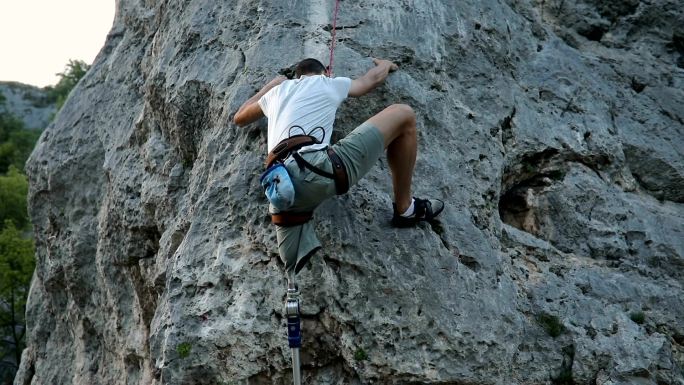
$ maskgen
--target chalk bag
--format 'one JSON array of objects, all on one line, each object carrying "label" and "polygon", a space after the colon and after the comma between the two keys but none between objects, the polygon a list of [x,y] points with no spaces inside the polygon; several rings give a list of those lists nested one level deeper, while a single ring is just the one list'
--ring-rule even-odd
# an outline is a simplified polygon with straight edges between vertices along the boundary
[{"label": "chalk bag", "polygon": [[265,194],[270,203],[279,211],[284,211],[288,209],[293,205],[295,195],[294,186],[286,168],[282,163],[277,163],[270,167],[261,175],[260,180],[261,185],[264,189]]}]

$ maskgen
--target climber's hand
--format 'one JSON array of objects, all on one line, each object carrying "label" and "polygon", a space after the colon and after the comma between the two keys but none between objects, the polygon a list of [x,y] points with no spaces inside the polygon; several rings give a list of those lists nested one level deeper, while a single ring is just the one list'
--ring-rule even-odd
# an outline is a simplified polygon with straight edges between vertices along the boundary
[{"label": "climber's hand", "polygon": [[352,80],[352,82],[348,95],[352,97],[358,97],[366,94],[377,87],[385,81],[389,73],[398,69],[398,66],[391,61],[382,59],[372,58],[375,65],[375,67],[371,68],[366,74],[356,79]]},{"label": "climber's hand", "polygon": [[394,72],[398,69],[398,65],[388,60],[373,58],[373,61],[376,66],[384,66],[388,67],[388,71],[390,72]]}]

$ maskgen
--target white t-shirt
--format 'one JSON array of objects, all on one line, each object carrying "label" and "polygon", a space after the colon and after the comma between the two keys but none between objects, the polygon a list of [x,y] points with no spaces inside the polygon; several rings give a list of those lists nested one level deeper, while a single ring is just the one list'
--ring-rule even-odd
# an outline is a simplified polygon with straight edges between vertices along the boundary
[{"label": "white t-shirt", "polygon": [[[269,152],[281,141],[292,135],[303,134],[311,134],[323,142],[306,147],[299,151],[307,151],[326,147],[330,142],[337,108],[348,95],[352,79],[344,77],[329,78],[324,75],[314,75],[310,76],[302,75],[299,79],[287,80],[270,90],[259,99],[258,103],[268,120],[268,148]],[[300,126],[301,130],[296,127],[289,130],[294,126]],[[314,128],[322,126],[323,130]]]}]

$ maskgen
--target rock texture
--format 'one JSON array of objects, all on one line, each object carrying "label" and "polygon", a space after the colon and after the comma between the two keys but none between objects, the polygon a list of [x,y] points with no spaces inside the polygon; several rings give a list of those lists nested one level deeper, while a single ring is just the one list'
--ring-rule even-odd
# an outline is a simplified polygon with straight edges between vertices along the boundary
[{"label": "rock texture", "polygon": [[[369,55],[391,59],[401,66],[378,91],[342,106],[336,125],[342,135],[390,103],[407,102],[417,111],[420,143],[414,188],[417,195],[432,194],[448,203],[440,224],[401,231],[389,227],[390,180],[385,159],[349,194],[328,201],[317,210],[317,229],[325,247],[299,275],[304,297],[304,380],[306,384],[684,384],[684,11],[679,0],[503,0],[345,0],[341,2],[335,72],[340,76],[358,76],[372,66]],[[238,129],[230,123],[231,113],[278,70],[310,55],[326,61],[334,0],[166,1],[119,0],[114,28],[98,58],[39,142],[29,162],[31,212],[37,238],[38,262],[29,299],[29,338],[16,384],[291,384],[283,311],[285,280],[257,178],[265,151],[265,122]]]},{"label": "rock texture", "polygon": [[15,82],[0,82],[0,93],[4,96],[5,100],[0,106],[0,111],[7,111],[22,121],[27,128],[32,129],[44,129],[49,123],[56,112],[56,108],[54,102],[50,101],[46,91],[37,87]]}]

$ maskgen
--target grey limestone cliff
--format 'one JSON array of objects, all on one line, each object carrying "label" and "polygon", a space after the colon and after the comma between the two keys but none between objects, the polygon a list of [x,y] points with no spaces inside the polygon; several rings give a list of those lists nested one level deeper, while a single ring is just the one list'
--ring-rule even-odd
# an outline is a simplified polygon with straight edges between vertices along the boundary
[{"label": "grey limestone cliff", "polygon": [[[380,89],[358,100],[347,100],[338,113],[336,128],[343,135],[390,103],[407,103],[417,111],[420,144],[414,186],[416,195],[433,195],[448,202],[439,224],[397,230],[389,227],[391,187],[385,158],[349,194],[326,201],[316,213],[316,229],[325,247],[299,275],[303,298],[305,384],[684,384],[684,8],[679,0],[463,0],[342,0],[334,72],[339,76],[358,76],[372,66],[370,56],[391,59],[401,66]],[[258,179],[265,150],[265,121],[239,129],[230,122],[235,109],[280,69],[311,55],[327,62],[334,0],[260,0],[208,1],[119,0],[113,28],[93,65],[40,140],[29,162],[30,209],[37,240],[37,264],[28,304],[28,344],[15,384],[289,384],[291,379],[283,312],[285,279]]]},{"label": "grey limestone cliff", "polygon": [[22,121],[27,129],[42,129],[46,127],[56,112],[56,107],[54,101],[51,101],[46,91],[37,87],[15,82],[0,82],[0,93],[3,97],[3,103],[0,103],[0,112],[8,112]]}]

